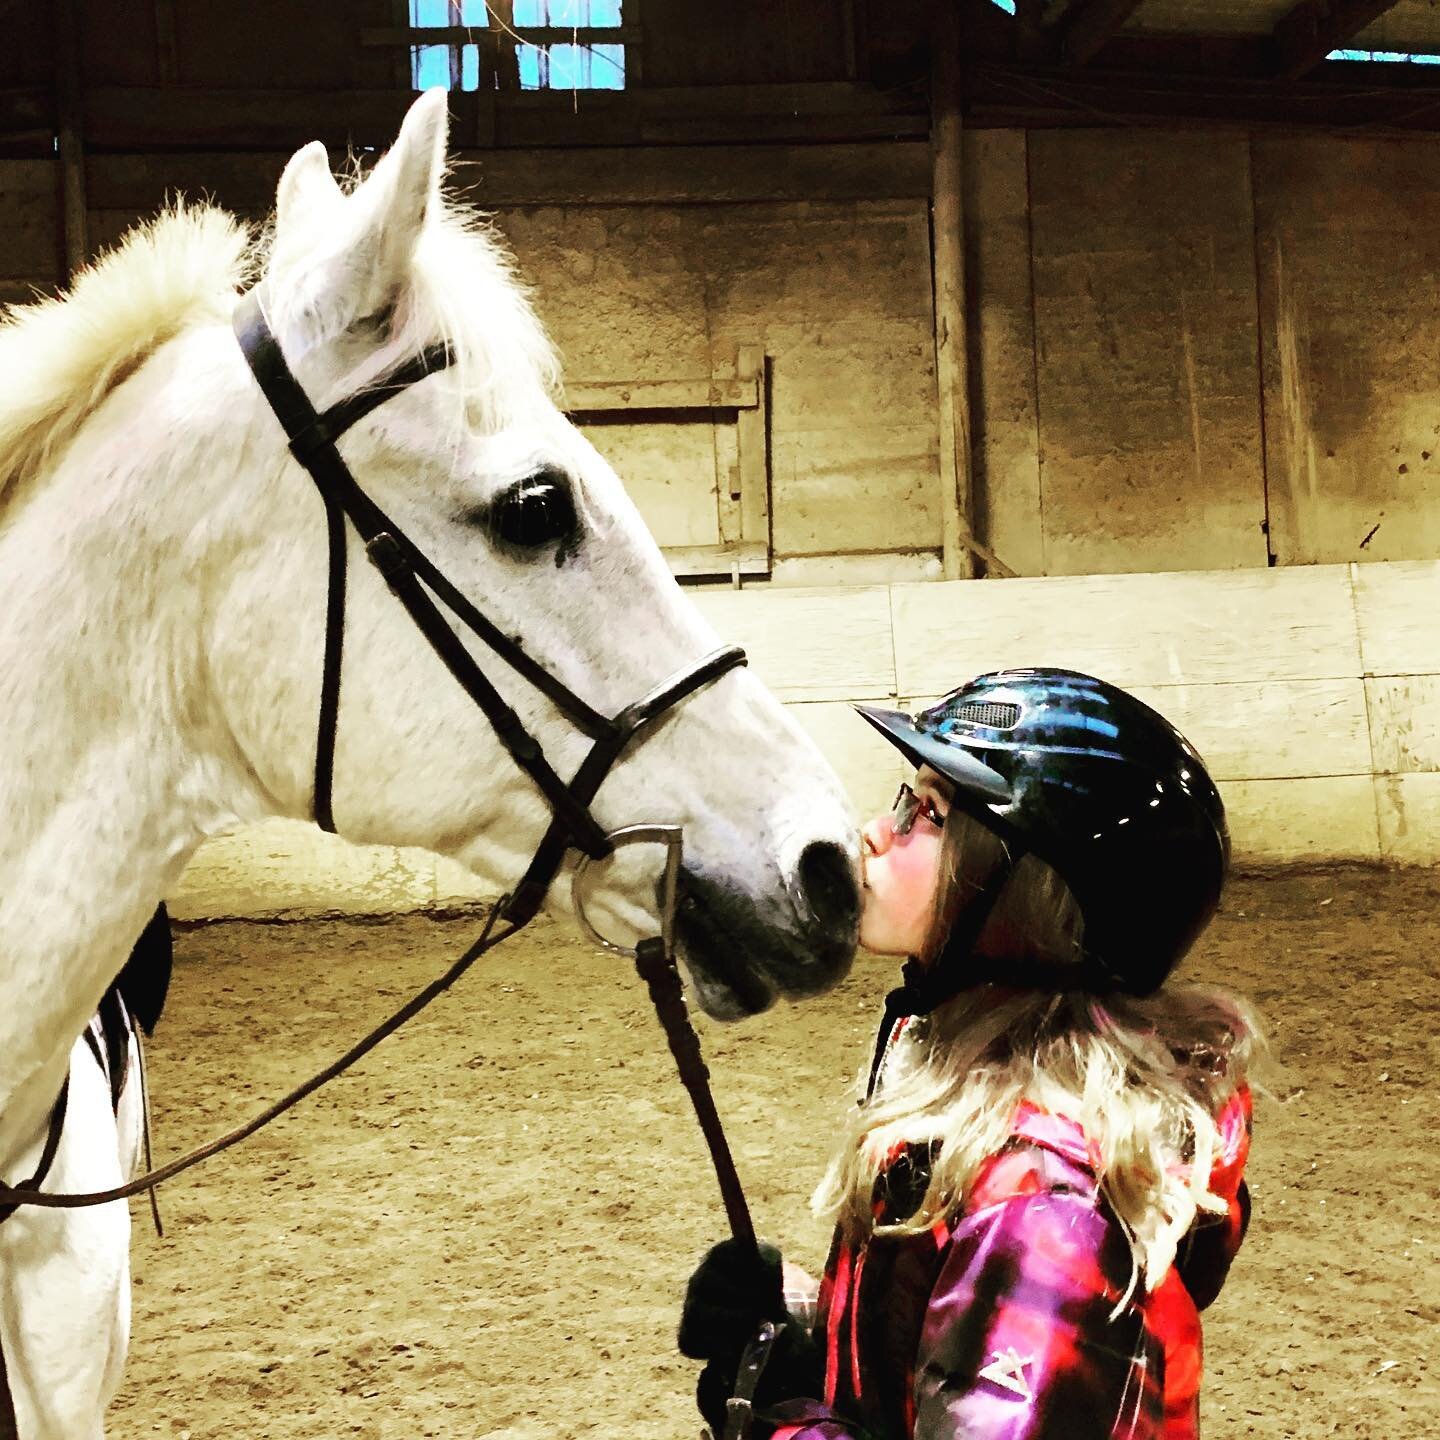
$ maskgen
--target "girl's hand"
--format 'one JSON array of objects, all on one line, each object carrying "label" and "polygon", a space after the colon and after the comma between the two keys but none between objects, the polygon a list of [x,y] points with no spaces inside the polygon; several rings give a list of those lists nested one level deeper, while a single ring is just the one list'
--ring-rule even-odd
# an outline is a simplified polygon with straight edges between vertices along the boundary
[{"label": "girl's hand", "polygon": [[730,1238],[710,1248],[688,1281],[679,1327],[678,1343],[681,1353],[695,1359],[735,1361],[765,1318],[781,1323],[788,1317],[781,1288],[781,1254],[774,1246],[761,1242],[758,1254],[740,1242]]}]

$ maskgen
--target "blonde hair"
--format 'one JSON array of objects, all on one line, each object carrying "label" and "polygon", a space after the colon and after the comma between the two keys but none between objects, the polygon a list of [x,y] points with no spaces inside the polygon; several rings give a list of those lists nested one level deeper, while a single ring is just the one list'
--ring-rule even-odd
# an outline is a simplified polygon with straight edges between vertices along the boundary
[{"label": "blonde hair", "polygon": [[[875,1096],[855,1112],[812,1202],[817,1213],[833,1219],[851,1239],[920,1233],[960,1212],[983,1164],[1009,1141],[1017,1109],[1023,1100],[1077,1123],[1100,1158],[1097,1183],[1131,1243],[1136,1280],[1162,1277],[1199,1212],[1222,1213],[1227,1203],[1209,1190],[1212,1165],[1221,1153],[1218,1113],[1265,1050],[1260,1026],[1246,1002],[1218,989],[1167,986],[1149,997],[1016,990],[986,983],[968,988],[906,1028]],[[976,944],[975,953],[1021,959],[1074,953],[1084,926],[1073,897],[1054,869],[1032,855],[1019,860]],[[999,841],[987,828],[953,810],[947,822],[939,900],[925,957],[933,962],[973,887],[974,859]],[[897,1146],[930,1147],[929,1184],[912,1215],[876,1222],[872,1198]]]}]

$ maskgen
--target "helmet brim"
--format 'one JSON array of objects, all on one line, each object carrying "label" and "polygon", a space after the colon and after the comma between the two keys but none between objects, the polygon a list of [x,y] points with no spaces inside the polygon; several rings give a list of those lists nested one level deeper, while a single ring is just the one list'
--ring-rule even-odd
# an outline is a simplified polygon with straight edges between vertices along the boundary
[{"label": "helmet brim", "polygon": [[953,783],[959,790],[988,804],[1005,804],[1012,800],[1011,787],[998,773],[963,749],[930,732],[919,729],[905,712],[855,704],[854,709],[917,767],[925,764]]}]

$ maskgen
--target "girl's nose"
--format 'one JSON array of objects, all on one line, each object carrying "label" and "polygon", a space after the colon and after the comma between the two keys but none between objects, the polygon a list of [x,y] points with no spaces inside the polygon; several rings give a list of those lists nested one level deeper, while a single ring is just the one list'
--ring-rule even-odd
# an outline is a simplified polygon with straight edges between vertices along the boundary
[{"label": "girl's nose", "polygon": [[894,842],[895,838],[891,816],[886,814],[872,818],[862,829],[862,837],[866,851],[874,855],[884,854]]}]

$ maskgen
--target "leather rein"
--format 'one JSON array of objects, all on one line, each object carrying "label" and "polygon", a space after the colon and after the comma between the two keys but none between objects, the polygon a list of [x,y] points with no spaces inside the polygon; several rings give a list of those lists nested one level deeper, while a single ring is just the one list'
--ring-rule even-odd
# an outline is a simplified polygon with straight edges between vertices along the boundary
[{"label": "leather rein", "polygon": [[[337,1058],[248,1121],[178,1158],[109,1190],[81,1193],[41,1192],[44,1169],[15,1187],[0,1182],[0,1224],[18,1205],[77,1209],[139,1195],[245,1139],[351,1066],[458,980],[483,953],[518,931],[537,914],[571,845],[591,861],[611,856],[616,843],[590,812],[590,803],[613,766],[638,733],[710,682],[747,661],[744,650],[733,645],[715,650],[609,718],[590,706],[480,612],[378,506],[351,474],[335,443],[351,426],[387,400],[451,364],[447,347],[430,348],[375,384],[318,413],[292,372],[266,320],[258,288],[241,299],[234,315],[234,330],[251,372],[288,438],[291,453],[313,478],[325,505],[329,543],[329,575],[324,662],[317,732],[314,795],[315,820],[333,834],[333,768],[343,652],[348,520],[364,543],[366,554],[454,678],[477,705],[518,767],[533,780],[553,812],[551,821],[519,883],[488,910],[480,936],[448,969]],[[594,743],[568,784],[556,773],[539,745],[475,661],[431,596],[439,599],[493,653],[542,694]],[[660,943],[642,941],[647,983],[674,996],[657,1003],[678,1062],[685,1044],[674,1029],[679,988],[671,941],[677,864],[667,865]],[[728,1153],[717,1152],[711,1148],[733,1227],[753,1235]],[[681,1069],[699,1113],[694,1064],[704,1079],[697,1043]],[[678,827],[654,827],[648,839],[668,844],[678,862]],[[60,1133],[52,1115],[50,1153]],[[708,1138],[719,1128],[700,1115]],[[678,1020],[689,1030],[681,1003]]]}]

